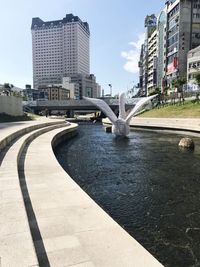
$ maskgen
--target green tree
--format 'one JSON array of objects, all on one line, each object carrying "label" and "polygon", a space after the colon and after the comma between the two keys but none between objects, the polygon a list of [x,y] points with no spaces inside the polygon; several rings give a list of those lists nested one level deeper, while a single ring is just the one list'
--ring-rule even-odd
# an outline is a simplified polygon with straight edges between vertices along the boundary
[{"label": "green tree", "polygon": [[179,80],[175,79],[171,82],[173,88],[177,87],[178,85],[178,81]]},{"label": "green tree", "polygon": [[148,96],[151,96],[157,94],[159,95],[161,93],[161,89],[158,87],[155,88],[155,89],[148,94]]},{"label": "green tree", "polygon": [[183,76],[179,78],[178,81],[178,86],[182,86],[187,83],[187,79],[186,76]]},{"label": "green tree", "polygon": [[20,92],[13,91],[12,95],[16,97],[18,97],[22,98],[22,94],[21,96]]},{"label": "green tree", "polygon": [[7,89],[11,89],[11,87],[9,83],[4,83],[4,88]]},{"label": "green tree", "polygon": [[12,92],[11,87],[9,83],[4,83],[4,90],[5,88],[4,92],[5,91],[7,95],[11,95],[11,90]]},{"label": "green tree", "polygon": [[179,78],[172,81],[172,87],[175,88],[176,87],[182,90],[182,87],[185,83],[186,85],[187,79],[185,74],[184,76],[180,77]]},{"label": "green tree", "polygon": [[195,80],[198,85],[200,85],[200,72],[198,72],[195,76]]}]

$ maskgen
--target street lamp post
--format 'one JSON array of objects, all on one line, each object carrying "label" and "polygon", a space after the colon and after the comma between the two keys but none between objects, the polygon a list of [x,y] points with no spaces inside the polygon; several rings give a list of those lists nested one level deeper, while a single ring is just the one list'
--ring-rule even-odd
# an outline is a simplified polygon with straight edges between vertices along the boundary
[{"label": "street lamp post", "polygon": [[112,98],[112,84],[108,84],[108,85],[110,88],[110,95]]}]

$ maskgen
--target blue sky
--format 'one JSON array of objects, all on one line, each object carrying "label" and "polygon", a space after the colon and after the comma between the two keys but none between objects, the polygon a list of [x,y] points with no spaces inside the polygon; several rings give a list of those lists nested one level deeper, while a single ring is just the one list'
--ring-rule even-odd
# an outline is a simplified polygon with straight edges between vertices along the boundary
[{"label": "blue sky", "polygon": [[0,83],[9,82],[19,87],[23,88],[25,84],[32,84],[32,55],[31,32],[30,28],[32,17],[39,17],[45,21],[61,19],[68,13],[72,13],[79,16],[83,20],[89,23],[91,34],[90,44],[91,58],[91,73],[95,74],[99,83],[105,91],[105,93],[109,93],[109,88],[108,83],[113,85],[113,94],[124,91],[138,81],[137,66],[137,58],[141,41],[143,37],[144,27],[144,18],[146,14],[159,13],[165,2],[164,0],[155,0],[151,1],[143,0],[138,1],[134,0],[32,0],[9,0],[5,1],[1,0],[0,5]]}]

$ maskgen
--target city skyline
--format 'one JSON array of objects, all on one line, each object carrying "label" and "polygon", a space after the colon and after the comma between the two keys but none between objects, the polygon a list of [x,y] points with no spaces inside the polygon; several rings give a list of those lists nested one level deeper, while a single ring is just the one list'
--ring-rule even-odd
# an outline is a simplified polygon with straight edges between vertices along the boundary
[{"label": "city skyline", "polygon": [[90,58],[91,72],[97,77],[97,81],[105,91],[105,93],[109,93],[109,84],[113,85],[113,94],[124,91],[135,83],[138,83],[138,57],[144,36],[144,17],[148,14],[158,14],[165,3],[157,0],[150,6],[146,6],[144,0],[139,3],[133,3],[129,1],[124,5],[118,1],[110,1],[109,3],[102,1],[82,0],[66,1],[53,1],[50,3],[46,1],[40,2],[37,0],[34,2],[30,0],[28,4],[25,0],[20,0],[15,10],[10,10],[10,3],[1,3],[0,6],[2,13],[0,19],[1,24],[0,33],[2,37],[0,45],[0,60],[2,64],[0,64],[0,83],[9,82],[19,87],[23,87],[27,84],[32,84],[32,56],[30,26],[32,17],[42,17],[45,21],[55,20],[65,16],[69,12],[80,17],[83,21],[87,21],[90,25],[91,37],[91,54]]}]

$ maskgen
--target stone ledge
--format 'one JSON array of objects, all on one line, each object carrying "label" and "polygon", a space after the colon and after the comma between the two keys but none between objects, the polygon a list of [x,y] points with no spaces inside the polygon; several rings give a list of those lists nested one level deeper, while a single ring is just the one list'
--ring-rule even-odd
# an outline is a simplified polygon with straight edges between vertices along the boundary
[{"label": "stone ledge", "polygon": [[136,118],[132,118],[130,125],[132,127],[141,127],[148,128],[161,129],[165,129],[181,131],[185,131],[197,133],[200,133],[200,119],[194,119],[170,118],[142,118],[134,117]]},{"label": "stone ledge", "polygon": [[[66,126],[65,124],[51,123],[48,127],[46,123],[44,124],[40,124],[36,127],[31,128],[29,127],[28,131],[34,128],[40,128],[24,135],[13,144],[8,150],[2,162],[0,170],[0,209],[1,213],[0,222],[0,231],[1,235],[0,240],[1,262],[1,266],[18,266],[22,267],[33,266],[39,266],[35,252],[35,250],[30,232],[27,216],[24,204],[25,199],[21,192],[19,181],[17,164],[22,150],[25,145],[37,136],[43,133],[56,128]],[[22,130],[26,133],[26,128]],[[41,128],[45,125],[45,128]]]},{"label": "stone ledge", "polygon": [[[35,216],[35,220],[29,221],[33,226],[37,222],[41,236],[41,239],[35,236],[34,241],[37,252],[42,251],[46,253],[50,266],[77,266],[119,267],[123,266],[146,267],[161,267],[162,265],[152,256],[135,240],[127,233],[107,214],[76,184],[62,168],[57,161],[53,153],[52,148],[59,144],[61,141],[74,135],[77,125],[73,124],[64,130],[57,129],[39,136],[43,132],[48,129],[41,129],[22,137],[10,148],[13,149],[16,145],[15,154],[17,151],[17,160],[20,161],[20,156],[24,158],[23,149],[31,140],[25,159],[25,178],[27,183],[28,191]],[[7,266],[18,266],[22,267],[33,266],[39,266],[36,258],[34,255],[35,251],[30,236],[30,232],[27,227],[28,223],[27,217],[26,219],[16,221],[17,216],[26,217],[25,210],[22,198],[19,193],[18,175],[11,176],[12,169],[13,155],[8,160],[10,167],[7,178],[1,180],[6,181],[7,193],[3,195],[10,199],[8,202],[17,205],[21,202],[21,209],[15,209],[19,213],[9,213],[11,221],[2,225],[9,225],[4,230],[5,241],[3,237],[0,240],[1,245],[6,243],[6,249],[0,254],[2,267]],[[7,181],[12,178],[12,184],[11,189]],[[22,230],[24,226],[21,221],[25,222],[26,230]],[[20,250],[20,244],[24,244],[24,249]],[[42,261],[45,253],[41,253]],[[10,256],[13,263],[8,261]],[[12,152],[9,148],[8,153]],[[17,165],[15,162],[13,166]]]},{"label": "stone ledge", "polygon": [[58,124],[62,123],[60,122],[62,121],[54,121],[50,122],[46,122],[40,123],[33,125],[27,127],[25,123],[25,126],[18,130],[10,133],[5,137],[2,137],[0,140],[0,152],[8,145],[14,140],[25,134],[37,129],[41,128],[42,127]]},{"label": "stone ledge", "polygon": [[[28,149],[25,164],[25,175],[30,196],[40,232],[50,265],[53,266],[80,266],[84,262],[90,266],[120,267],[124,266],[145,267],[161,267],[162,265],[108,215],[82,190],[62,168],[57,161],[53,153],[52,148],[58,144],[60,138],[67,135],[67,131],[71,136],[74,125],[72,125],[64,131],[56,130],[47,133],[32,141]],[[40,247],[39,239],[36,246]]]},{"label": "stone ledge", "polygon": [[[163,130],[164,129],[169,130],[180,131],[184,131],[196,133],[200,133],[200,119],[194,119],[170,118],[144,118],[134,117],[131,119],[130,126],[132,128],[139,128],[154,129],[158,130],[159,129]],[[102,120],[102,122],[106,125],[110,125],[111,123],[108,118]]]}]

